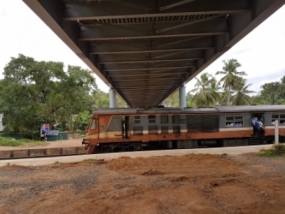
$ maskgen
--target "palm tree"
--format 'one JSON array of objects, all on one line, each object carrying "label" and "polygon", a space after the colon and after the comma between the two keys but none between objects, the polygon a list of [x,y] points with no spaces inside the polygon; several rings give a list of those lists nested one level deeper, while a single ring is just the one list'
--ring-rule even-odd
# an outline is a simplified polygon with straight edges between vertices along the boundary
[{"label": "palm tree", "polygon": [[196,106],[199,106],[208,107],[215,104],[218,100],[219,100],[220,96],[217,90],[218,90],[218,88],[216,80],[210,74],[206,73],[201,75],[200,80],[199,78],[195,78],[196,80],[195,89],[191,90],[190,92],[195,94],[193,98],[193,102],[194,101]]},{"label": "palm tree", "polygon": [[224,66],[222,71],[218,71],[217,70],[216,75],[220,74],[225,75],[221,78],[220,82],[224,82],[222,86],[224,87],[227,94],[227,105],[230,105],[231,90],[236,86],[236,83],[241,76],[245,76],[246,74],[245,72],[241,71],[242,72],[237,71],[237,67],[238,68],[242,65],[235,59],[231,59],[226,61],[224,60],[223,59]]},{"label": "palm tree", "polygon": [[235,85],[234,90],[236,91],[234,95],[232,97],[232,104],[235,105],[250,105],[252,102],[252,98],[247,94],[254,93],[254,91],[251,91],[247,89],[253,84],[250,84],[246,85],[246,79],[241,78],[236,82],[239,82]]}]

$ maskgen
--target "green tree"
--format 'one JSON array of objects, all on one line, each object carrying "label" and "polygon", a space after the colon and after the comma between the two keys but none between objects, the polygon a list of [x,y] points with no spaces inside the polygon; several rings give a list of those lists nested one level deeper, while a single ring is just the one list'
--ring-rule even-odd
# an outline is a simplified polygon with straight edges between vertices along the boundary
[{"label": "green tree", "polygon": [[80,112],[77,116],[75,120],[75,123],[76,129],[82,130],[86,130],[84,129],[88,126],[91,116],[90,112],[86,110],[83,110],[85,111]]},{"label": "green tree", "polygon": [[163,105],[166,107],[178,107],[180,106],[179,101],[179,94],[177,91],[173,93],[169,96],[163,101]]},{"label": "green tree", "polygon": [[208,107],[216,104],[220,97],[218,90],[219,90],[219,87],[216,80],[210,74],[206,73],[205,73],[201,75],[200,80],[199,78],[195,78],[196,80],[195,89],[191,90],[190,92],[195,94],[193,98],[193,100],[196,106],[204,107]]},{"label": "green tree", "polygon": [[226,61],[224,59],[223,61],[224,65],[222,69],[222,71],[218,71],[217,70],[216,75],[222,74],[220,75],[225,75],[221,78],[220,82],[224,83],[221,85],[224,87],[227,97],[227,105],[230,105],[230,101],[232,94],[232,89],[238,84],[239,78],[246,75],[246,73],[242,71],[240,72],[236,70],[242,65],[235,59],[231,59]]},{"label": "green tree", "polygon": [[97,89],[97,86],[91,72],[74,66],[68,66],[67,72],[64,72],[63,63],[57,62],[39,62],[30,57],[25,56],[20,54],[17,58],[12,58],[4,69],[4,78],[0,83],[0,112],[4,113],[3,123],[4,123],[6,132],[18,132],[23,133],[26,137],[35,138],[39,136],[39,131],[41,123],[48,123],[52,125],[58,123],[70,123],[72,115],[73,115],[85,110],[90,111],[91,103],[90,94]]},{"label": "green tree", "polygon": [[253,91],[248,90],[248,88],[253,84],[250,84],[246,85],[246,80],[241,78],[240,77],[239,83],[235,85],[234,89],[235,91],[235,93],[232,97],[232,104],[235,105],[248,105],[252,104],[252,98],[248,95],[255,92]]},{"label": "green tree", "polygon": [[188,92],[186,96],[186,106],[189,107],[195,107],[195,103],[193,99],[194,95],[192,94],[190,93],[192,92]]},{"label": "green tree", "polygon": [[280,93],[280,97],[283,99],[285,99],[285,77],[284,75],[281,79],[279,89]]},{"label": "green tree", "polygon": [[92,101],[92,109],[97,108],[108,108],[109,106],[109,94],[104,92],[100,90],[96,90],[95,92],[94,90],[91,97]]},{"label": "green tree", "polygon": [[262,85],[261,88],[262,89],[260,93],[261,97],[265,100],[266,104],[270,104],[274,105],[278,103],[278,99],[280,94],[280,83],[278,82],[270,82],[272,83],[267,83]]}]

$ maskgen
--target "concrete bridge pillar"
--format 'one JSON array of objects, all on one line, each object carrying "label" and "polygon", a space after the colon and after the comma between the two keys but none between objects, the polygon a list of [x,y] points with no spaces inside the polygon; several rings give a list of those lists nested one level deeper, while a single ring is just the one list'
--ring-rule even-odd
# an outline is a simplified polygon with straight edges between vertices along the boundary
[{"label": "concrete bridge pillar", "polygon": [[109,107],[112,108],[116,108],[116,93],[114,88],[110,88],[109,93]]},{"label": "concrete bridge pillar", "polygon": [[184,85],[182,85],[179,89],[179,98],[180,108],[185,108],[186,106],[186,90]]}]

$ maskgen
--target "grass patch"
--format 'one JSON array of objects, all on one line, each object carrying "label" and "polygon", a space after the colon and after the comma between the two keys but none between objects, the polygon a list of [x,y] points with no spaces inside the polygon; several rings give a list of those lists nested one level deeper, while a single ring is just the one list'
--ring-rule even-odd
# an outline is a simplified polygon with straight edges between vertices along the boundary
[{"label": "grass patch", "polygon": [[52,164],[55,165],[59,165],[61,163],[58,161],[56,161]]},{"label": "grass patch", "polygon": [[87,159],[85,159],[81,162],[88,162],[89,163],[95,161],[95,159],[89,158]]},{"label": "grass patch", "polygon": [[44,145],[47,143],[40,141],[36,141],[28,139],[17,139],[19,140],[15,139],[6,137],[0,137],[0,146],[7,146],[11,147],[24,146],[33,146]]},{"label": "grass patch", "polygon": [[263,157],[275,157],[284,156],[285,158],[285,145],[283,142],[282,144],[274,145],[269,149],[264,149],[260,150],[260,152],[256,155]]}]

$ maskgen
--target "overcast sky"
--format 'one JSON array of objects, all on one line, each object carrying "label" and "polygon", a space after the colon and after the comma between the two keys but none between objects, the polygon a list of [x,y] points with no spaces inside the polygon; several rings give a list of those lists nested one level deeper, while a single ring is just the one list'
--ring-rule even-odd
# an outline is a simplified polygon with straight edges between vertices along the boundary
[{"label": "overcast sky", "polygon": [[[0,78],[3,78],[2,72],[6,64],[10,61],[11,57],[17,57],[19,53],[35,58],[36,60],[53,61],[57,61],[64,62],[65,65],[74,65],[89,69],[60,39],[20,0],[10,0],[6,1],[0,0],[0,24],[1,28],[0,41]],[[238,60],[242,65],[239,71],[245,71],[248,75],[248,83],[253,83],[251,90],[258,92],[262,84],[272,81],[279,81],[285,74],[285,6],[284,6],[237,44],[231,49],[203,71],[213,74],[217,71],[222,69],[223,65],[222,60],[234,58]],[[107,92],[109,88],[95,75],[97,83],[100,89]],[[187,92],[193,88],[195,80],[191,80],[186,87]]]}]

